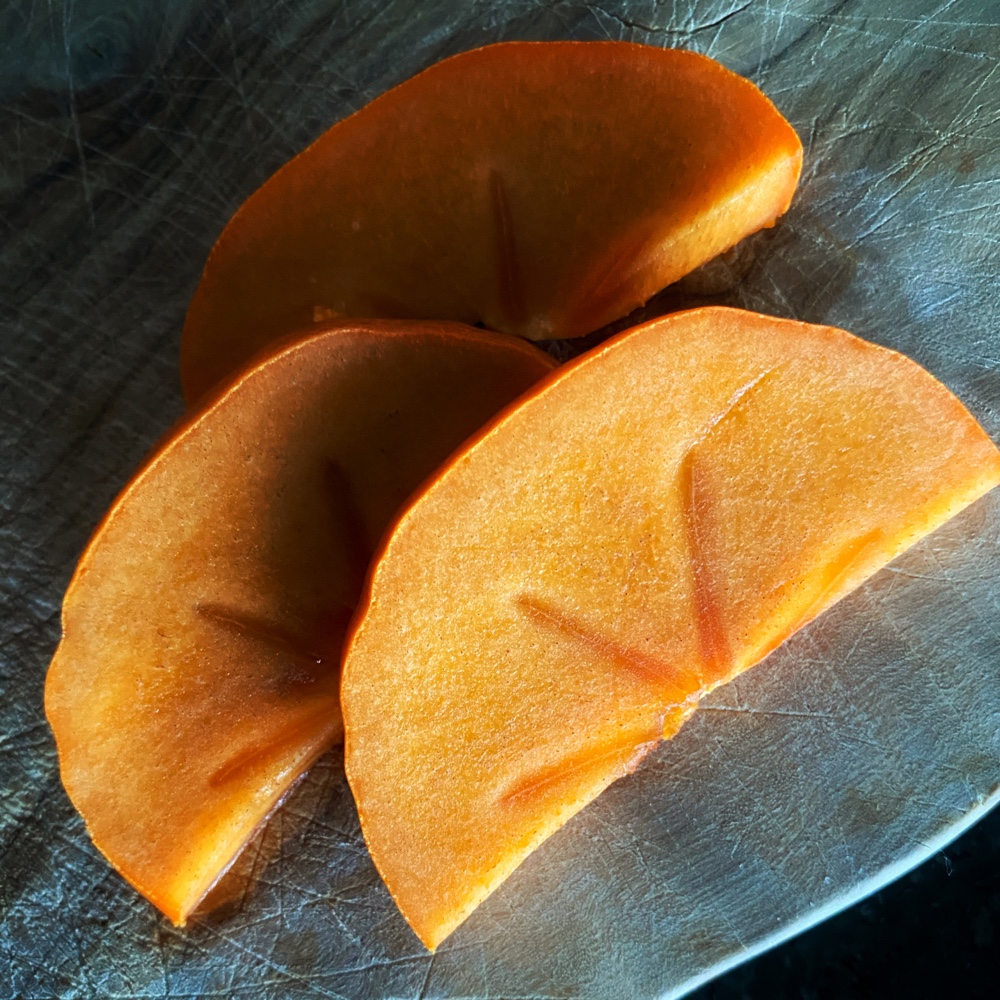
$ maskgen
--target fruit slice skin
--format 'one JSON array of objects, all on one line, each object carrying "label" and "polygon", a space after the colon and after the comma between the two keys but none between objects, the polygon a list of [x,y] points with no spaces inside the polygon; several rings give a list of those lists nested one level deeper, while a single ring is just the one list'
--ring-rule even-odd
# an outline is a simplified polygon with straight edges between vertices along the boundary
[{"label": "fruit slice skin", "polygon": [[760,228],[771,226],[788,207],[801,169],[802,145],[788,122],[754,85],[704,55],[621,42],[512,42],[488,46],[447,59],[394,88],[332,128],[275,174],[239,209],[214,246],[187,315],[180,356],[185,397],[191,401],[271,338],[332,315],[421,317],[458,320],[537,339],[580,336],[628,313],[662,288]]},{"label": "fruit slice skin", "polygon": [[341,644],[375,541],[408,494],[475,429],[554,366],[552,359],[521,340],[446,323],[375,321],[329,329],[280,349],[246,373],[166,441],[125,489],[90,541],[67,591],[63,608],[63,637],[46,676],[45,709],[57,741],[63,782],[96,844],[118,871],[173,921],[181,925],[299,775],[343,733],[338,698]]},{"label": "fruit slice skin", "polygon": [[960,402],[915,362],[842,331],[727,309],[709,308],[669,316],[609,341],[553,374],[454,457],[400,518],[384,543],[349,640],[342,680],[346,767],[371,855],[407,920],[428,948],[436,947],[534,848],[685,720],[704,693],[747,668],[914,542],[1000,482],[1000,453]]}]

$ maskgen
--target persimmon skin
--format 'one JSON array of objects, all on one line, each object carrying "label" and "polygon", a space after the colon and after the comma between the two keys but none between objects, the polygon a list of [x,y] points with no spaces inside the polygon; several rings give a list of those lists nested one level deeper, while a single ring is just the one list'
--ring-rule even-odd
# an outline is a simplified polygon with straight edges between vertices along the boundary
[{"label": "persimmon skin", "polygon": [[676,314],[624,333],[555,372],[477,435],[427,485],[386,535],[349,637],[341,688],[345,725],[345,765],[370,853],[404,916],[427,947],[433,949],[540,843],[645,755],[659,736],[672,737],[704,693],[746,669],[924,535],[1000,482],[1000,453],[962,404],[915,362],[842,331],[713,307]]},{"label": "persimmon skin", "polygon": [[628,313],[662,288],[760,228],[770,226],[788,207],[801,170],[802,147],[793,129],[755,85],[699,53],[619,42],[514,42],[491,45],[446,59],[387,92],[329,130],[274,175],[240,207],[214,246],[187,315],[181,349],[182,383],[189,403],[271,338],[334,315],[415,317],[458,320],[537,339],[581,336]]},{"label": "persimmon skin", "polygon": [[210,404],[175,430],[124,489],[82,555],[63,604],[63,635],[46,678],[45,709],[57,742],[63,783],[96,845],[120,873],[176,924],[182,924],[301,773],[343,733],[337,693],[342,638],[362,584],[372,546],[404,498],[479,424],[554,367],[550,358],[521,340],[446,323],[363,321],[333,327],[281,346],[220,392]]}]

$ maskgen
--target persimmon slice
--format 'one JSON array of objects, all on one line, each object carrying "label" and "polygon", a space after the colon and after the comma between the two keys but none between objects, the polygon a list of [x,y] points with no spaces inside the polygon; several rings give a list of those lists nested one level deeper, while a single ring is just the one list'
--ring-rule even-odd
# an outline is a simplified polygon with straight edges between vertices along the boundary
[{"label": "persimmon slice", "polygon": [[270,338],[334,315],[415,317],[459,320],[536,339],[579,336],[624,315],[663,287],[760,228],[770,226],[787,209],[801,169],[801,144],[792,128],[756,86],[703,55],[622,42],[520,42],[492,45],[449,58],[389,91],[333,127],[267,181],[238,211],[213,248],[185,321],[181,359],[185,396],[192,401]]},{"label": "persimmon slice", "polygon": [[346,653],[342,685],[347,771],[371,854],[407,920],[427,947],[435,947],[543,840],[639,760],[660,735],[673,735],[702,694],[748,667],[919,538],[1000,482],[1000,453],[960,402],[915,362],[844,332],[730,309],[701,309],[664,318],[617,337],[553,374],[452,459],[401,517],[384,544]]},{"label": "persimmon slice", "polygon": [[465,437],[554,366],[547,356],[522,340],[447,323],[374,322],[323,331],[281,349],[244,374],[211,405],[171,436],[123,491],[87,547],[64,599],[63,636],[47,675],[46,711],[56,737],[63,782],[98,848],[129,881],[175,922],[181,925],[297,777],[343,732],[337,693],[342,639],[362,585],[371,548],[403,500]]}]

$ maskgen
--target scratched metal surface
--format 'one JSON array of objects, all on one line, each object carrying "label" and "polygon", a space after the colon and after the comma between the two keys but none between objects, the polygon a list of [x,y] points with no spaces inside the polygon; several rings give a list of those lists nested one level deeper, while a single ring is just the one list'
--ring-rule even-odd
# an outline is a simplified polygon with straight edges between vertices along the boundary
[{"label": "scratched metal surface", "polygon": [[60,596],[87,535],[139,459],[181,410],[175,361],[183,312],[213,238],[239,203],[280,164],[331,123],[440,56],[507,38],[621,38],[698,48],[757,81],[798,128],[807,148],[802,188],[786,221],[651,307],[708,299],[843,326],[913,355],[954,390],[1000,440],[1000,212],[1000,14],[990,0],[789,0],[555,3],[435,0],[258,2],[54,0],[48,4],[0,3],[0,496],[0,997],[676,997],[704,977],[838,908],[916,863],[988,809],[1000,783],[1000,496],[987,497],[709,702],[679,736],[552,838],[430,959],[403,924],[367,857],[337,754],[319,764],[249,852],[223,906],[182,932],[169,926],[101,861],[62,791],[41,704],[44,671],[57,639]]}]

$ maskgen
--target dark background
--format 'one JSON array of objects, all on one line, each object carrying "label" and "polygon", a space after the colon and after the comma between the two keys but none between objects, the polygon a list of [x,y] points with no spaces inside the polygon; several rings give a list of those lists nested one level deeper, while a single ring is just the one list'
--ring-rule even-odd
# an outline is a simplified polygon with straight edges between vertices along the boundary
[{"label": "dark background", "polygon": [[[868,294],[878,294],[878,281],[862,271],[882,254],[905,254],[907,243],[876,244],[895,216],[886,198],[862,229],[872,253],[865,257],[834,228],[855,209],[865,164],[877,171],[899,162],[916,178],[930,156],[973,183],[984,161],[1000,163],[999,11],[991,2],[895,3],[854,2],[632,3],[241,2],[54,0],[46,4],[0,0],[0,417],[3,429],[0,582],[5,622],[0,654],[0,997],[174,996],[169,959],[155,982],[139,984],[127,970],[91,979],[87,942],[115,929],[115,906],[128,896],[90,846],[58,783],[53,744],[40,710],[45,665],[58,638],[58,610],[63,588],[91,528],[152,442],[182,412],[174,361],[183,312],[209,248],[233,209],[279,165],[337,119],[433,61],[476,45],[509,38],[619,38],[706,49],[762,85],[797,127],[807,148],[798,229],[838,249],[799,265],[794,302],[782,297],[779,252],[791,238],[779,231],[755,239],[749,252],[655,302],[650,311],[700,299],[749,305],[807,320],[836,322],[850,291],[864,278]],[[855,997],[995,996],[1000,912],[1000,817],[992,815],[909,875],[833,919],[700,989],[698,999]],[[275,975],[243,988],[232,974],[206,978],[203,995],[293,995],[282,961],[272,953]],[[44,946],[32,938],[28,901],[49,913],[73,912],[75,924]],[[995,278],[958,288],[968,309],[997,317]],[[948,136],[927,124],[926,90],[957,102]],[[884,116],[905,122],[914,155],[880,147]],[[826,64],[796,91],[781,68],[790,60]],[[39,887],[37,859],[74,870],[79,878]],[[975,66],[982,94],[973,102],[955,60]],[[995,324],[981,342],[995,384],[998,336]],[[856,141],[869,144],[839,161],[830,150]],[[909,175],[898,183],[900,211],[906,211]],[[983,245],[973,242],[968,268],[982,264]],[[161,953],[177,932],[156,926]],[[336,784],[336,762],[312,793]],[[85,888],[92,902],[80,910],[71,897]],[[379,988],[361,976],[355,996]],[[960,81],[961,101],[948,90],[952,74]],[[959,219],[975,233],[978,216]]]},{"label": "dark background", "polygon": [[943,851],[903,878],[819,926],[690,994],[693,1000],[765,1000],[769,998],[812,1000],[861,997],[886,998],[963,996],[988,998],[996,996],[1000,919],[1000,816],[995,812]]}]

